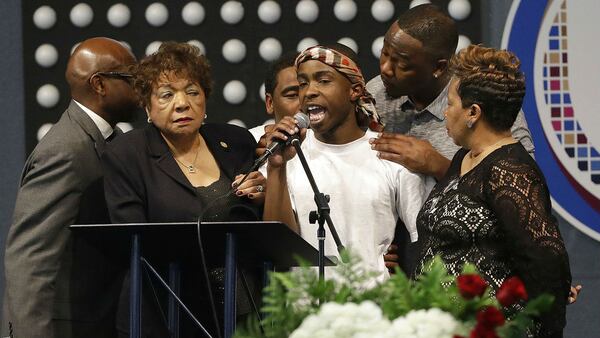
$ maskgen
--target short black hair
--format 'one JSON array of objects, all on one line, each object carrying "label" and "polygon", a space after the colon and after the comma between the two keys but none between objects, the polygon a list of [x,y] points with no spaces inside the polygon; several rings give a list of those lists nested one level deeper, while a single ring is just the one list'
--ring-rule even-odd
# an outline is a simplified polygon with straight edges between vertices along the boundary
[{"label": "short black hair", "polygon": [[449,60],[455,53],[458,41],[458,34],[455,22],[437,6],[430,4],[425,4],[416,6],[399,15],[396,21],[401,30],[422,43],[427,53],[436,59],[444,58]]},{"label": "short black hair", "polygon": [[290,67],[294,67],[295,60],[299,54],[298,52],[290,52],[286,53],[278,59],[269,64],[265,78],[265,83],[264,81],[265,88],[265,92],[272,95],[274,90],[277,85],[277,75],[284,69]]}]

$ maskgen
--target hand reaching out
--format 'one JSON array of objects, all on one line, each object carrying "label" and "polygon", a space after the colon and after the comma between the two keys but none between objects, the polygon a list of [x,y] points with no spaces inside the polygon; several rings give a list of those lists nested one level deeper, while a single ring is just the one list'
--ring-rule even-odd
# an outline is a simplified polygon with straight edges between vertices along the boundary
[{"label": "hand reaching out", "polygon": [[267,134],[273,131],[275,126],[275,124],[269,124],[264,126],[264,130],[265,134],[262,135],[257,144],[257,147],[255,151],[256,157],[258,158],[262,156],[266,150],[268,144],[267,143]]},{"label": "hand reaching out", "polygon": [[261,204],[264,203],[266,188],[266,178],[258,171],[254,171],[249,174],[247,179],[242,183],[240,185],[240,182],[245,175],[241,174],[236,176],[234,181],[231,186],[236,189],[235,194],[239,197],[245,196],[250,199],[257,204]]},{"label": "hand reaching out", "polygon": [[399,265],[398,246],[394,244],[391,244],[388,248],[387,252],[384,255],[384,261],[385,265],[389,272],[391,274],[395,273],[395,268],[400,266]]},{"label": "hand reaching out", "polygon": [[391,133],[380,133],[378,137],[369,140],[372,149],[378,152],[378,157],[387,160],[400,164],[414,172],[432,176],[438,179],[442,178],[445,174],[450,164],[450,161],[434,149],[432,145],[426,140],[421,140],[411,136]]},{"label": "hand reaching out", "polygon": [[580,293],[582,289],[582,285],[578,285],[574,286],[571,286],[569,295],[568,299],[568,303],[569,305],[575,303],[577,300],[578,296]]}]

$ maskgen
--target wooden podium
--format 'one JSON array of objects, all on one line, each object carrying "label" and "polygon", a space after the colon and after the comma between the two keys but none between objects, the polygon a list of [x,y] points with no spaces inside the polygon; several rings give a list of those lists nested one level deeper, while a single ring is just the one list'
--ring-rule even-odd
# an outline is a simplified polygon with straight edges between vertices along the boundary
[{"label": "wooden podium", "polygon": [[[205,253],[222,262],[225,267],[224,330],[224,338],[230,338],[235,330],[236,308],[236,290],[237,262],[239,258],[247,262],[266,262],[275,269],[287,269],[297,265],[296,256],[315,266],[318,264],[318,251],[301,237],[281,222],[269,222],[253,221],[251,222],[211,222],[102,224],[73,225],[69,226],[76,236],[93,238],[97,241],[99,237],[110,244],[111,251],[122,250],[130,252],[130,338],[140,338],[141,332],[142,264],[146,264],[153,270],[146,257],[170,263],[169,280],[168,285],[154,270],[155,274],[169,293],[168,320],[169,329],[175,337],[179,337],[179,311],[181,306],[198,325],[202,326],[178,299],[178,281],[181,277],[177,262],[197,259],[199,254],[199,241],[201,237]],[[210,251],[216,247],[225,248],[216,256]],[[326,259],[326,265],[334,265],[331,260]]]}]

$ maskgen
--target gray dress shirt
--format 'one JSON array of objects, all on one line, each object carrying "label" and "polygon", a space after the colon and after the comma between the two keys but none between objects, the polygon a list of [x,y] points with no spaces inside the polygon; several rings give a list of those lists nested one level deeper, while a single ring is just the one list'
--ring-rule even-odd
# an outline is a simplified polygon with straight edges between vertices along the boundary
[{"label": "gray dress shirt", "polygon": [[[376,108],[385,126],[385,131],[409,135],[429,141],[435,149],[450,160],[460,147],[456,145],[447,133],[444,114],[447,104],[448,84],[433,102],[428,105],[425,109],[418,111],[407,95],[394,99],[387,94],[380,75],[367,82],[366,88],[376,100]],[[522,111],[520,111],[511,129],[513,136],[522,143],[526,150],[533,156],[534,147],[530,133]]]}]

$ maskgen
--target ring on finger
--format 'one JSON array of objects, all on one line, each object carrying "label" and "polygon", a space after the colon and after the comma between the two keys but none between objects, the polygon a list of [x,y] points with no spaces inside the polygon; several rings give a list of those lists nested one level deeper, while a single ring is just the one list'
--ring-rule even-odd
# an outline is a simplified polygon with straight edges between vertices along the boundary
[{"label": "ring on finger", "polygon": [[262,192],[264,191],[264,187],[263,185],[260,185],[256,186],[256,191],[258,192]]}]

